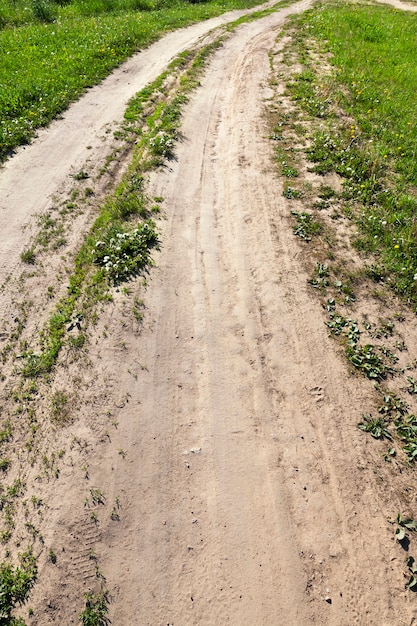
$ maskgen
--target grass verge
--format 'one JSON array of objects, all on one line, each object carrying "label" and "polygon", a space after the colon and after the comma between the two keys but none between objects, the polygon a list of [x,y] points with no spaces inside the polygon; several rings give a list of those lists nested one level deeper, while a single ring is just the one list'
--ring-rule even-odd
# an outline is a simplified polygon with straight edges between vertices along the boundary
[{"label": "grass verge", "polygon": [[[297,25],[297,43],[304,66],[289,85],[293,98],[309,113],[322,119],[321,128],[314,133],[308,155],[318,173],[333,171],[343,177],[343,199],[348,203],[361,206],[362,210],[354,212],[354,219],[358,227],[358,235],[355,241],[356,248],[374,257],[383,274],[394,290],[417,310],[417,159],[417,126],[413,113],[417,89],[416,42],[417,15],[380,6],[333,2],[324,4],[294,20]],[[317,50],[328,59],[332,69],[327,77],[316,74],[314,59],[308,55],[308,46],[313,37]],[[338,110],[344,111],[346,123],[333,124]]]},{"label": "grass verge", "polygon": [[[385,299],[390,290],[417,312],[417,197],[416,193],[417,171],[414,156],[417,143],[416,131],[410,117],[410,105],[417,90],[417,72],[413,64],[417,16],[378,6],[333,2],[319,5],[301,16],[291,17],[287,30],[292,39],[283,58],[291,69],[286,91],[300,113],[286,114],[271,135],[271,139],[279,142],[276,152],[284,177],[283,154],[292,155],[292,170],[296,172],[296,155],[283,139],[283,130],[304,142],[304,152],[312,174],[321,177],[337,174],[341,182],[341,189],[337,191],[322,182],[314,191],[316,202],[294,181],[284,187],[284,196],[291,202],[310,203],[309,211],[291,211],[295,217],[294,233],[307,243],[320,237],[320,243],[316,246],[317,262],[309,282],[326,299],[323,303],[329,318],[327,325],[330,332],[341,340],[348,362],[376,384],[382,398],[377,417],[364,416],[360,427],[377,438],[388,438],[387,433],[395,434],[408,463],[413,464],[417,457],[417,438],[416,419],[410,407],[414,395],[412,371],[416,363],[407,363],[403,356],[407,346],[396,330],[402,316],[397,314],[376,324],[353,318],[356,292],[363,291],[377,299]],[[330,237],[325,241],[326,224],[342,217],[350,223],[351,241],[363,260],[360,270],[348,270],[335,260]],[[387,388],[387,381],[394,378],[403,380],[391,385],[394,391]],[[408,403],[401,396],[405,388],[409,393]]]},{"label": "grass verge", "polygon": [[[400,328],[406,317],[414,321],[417,310],[417,208],[416,129],[413,114],[417,81],[415,65],[417,16],[376,5],[336,1],[318,4],[304,15],[291,17],[285,31],[290,40],[282,55],[281,74],[286,81],[285,107],[277,113],[271,135],[281,175],[289,178],[289,173],[304,171],[304,175],[291,177],[291,184],[285,182],[283,194],[293,209],[294,232],[309,249],[305,259],[311,270],[309,283],[319,296],[327,317],[326,324],[331,334],[336,337],[353,373],[358,372],[371,381],[375,409],[362,415],[358,427],[382,443],[383,459],[411,478],[417,458],[417,402],[416,361],[409,354],[413,348],[410,338]],[[417,582],[414,558],[409,557],[406,588],[416,589]],[[397,499],[409,509],[410,503],[404,483]],[[397,529],[397,539],[401,542],[406,531]]]}]

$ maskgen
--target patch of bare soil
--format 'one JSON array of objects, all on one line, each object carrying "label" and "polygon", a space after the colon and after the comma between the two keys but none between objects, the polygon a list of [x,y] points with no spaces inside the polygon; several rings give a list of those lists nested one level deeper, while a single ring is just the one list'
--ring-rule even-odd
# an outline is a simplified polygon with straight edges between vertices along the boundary
[{"label": "patch of bare soil", "polygon": [[[322,307],[308,287],[305,253],[293,235],[282,184],[275,172],[265,112],[266,101],[273,95],[269,85],[269,54],[285,17],[310,5],[305,1],[238,29],[213,56],[202,83],[187,104],[175,161],[151,176],[149,194],[163,197],[164,219],[160,221],[162,247],[145,285],[139,280],[129,285],[130,295],[115,290],[113,303],[105,305],[84,349],[57,367],[53,387],[64,390],[71,401],[71,414],[58,426],[44,427],[44,436],[24,474],[31,517],[19,512],[12,541],[6,548],[13,553],[19,549],[19,531],[35,516],[39,577],[30,599],[33,615],[22,612],[28,624],[77,624],[84,605],[84,592],[108,590],[110,623],[120,625],[242,624],[412,625],[415,619],[415,596],[404,589],[403,556],[387,518],[395,518],[401,503],[389,472],[379,460],[384,449],[357,429],[358,416],[374,408],[375,397],[367,381],[351,373],[325,327]],[[83,169],[86,156],[81,146],[93,145],[91,163],[98,158],[102,124],[96,125],[90,136],[72,137],[73,157],[61,167],[62,145],[55,154],[57,173],[52,183],[48,168],[26,188],[16,182],[32,175],[30,163],[25,164],[26,177],[13,173],[38,144],[45,158],[62,136],[71,135],[62,120],[1,171],[2,206],[14,206],[14,194],[28,205],[32,193],[34,211],[43,210],[46,195],[59,189],[68,173]],[[18,257],[26,241],[11,213],[4,223],[8,252],[2,256],[6,273],[20,271]],[[153,71],[139,76],[130,94],[161,70],[172,55],[190,44],[173,36],[173,43],[149,50]],[[75,128],[86,126],[73,111],[78,106],[103,120],[86,98],[66,115]],[[25,282],[45,290],[51,277],[46,266]],[[145,300],[144,321],[139,323],[132,310],[136,298]],[[127,88],[122,69],[112,86]],[[124,103],[120,97],[119,112],[111,112],[108,123],[122,114]],[[33,330],[42,319],[34,304]],[[117,98],[103,96],[103,111]],[[89,219],[83,216],[73,244]],[[14,383],[7,374],[5,396]],[[43,159],[34,156],[34,172]],[[12,412],[10,397],[3,405]]]},{"label": "patch of bare soil", "polygon": [[413,0],[409,2],[401,2],[401,0],[378,0],[378,2],[381,2],[385,4],[388,4],[399,10],[405,10],[414,12],[417,11],[417,7],[413,4]]}]

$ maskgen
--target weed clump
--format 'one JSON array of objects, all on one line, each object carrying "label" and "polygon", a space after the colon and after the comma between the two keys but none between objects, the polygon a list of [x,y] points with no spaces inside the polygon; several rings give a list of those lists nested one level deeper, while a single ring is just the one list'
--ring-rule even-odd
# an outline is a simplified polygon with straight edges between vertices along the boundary
[{"label": "weed clump", "polygon": [[109,623],[106,617],[108,610],[108,598],[106,592],[95,593],[89,592],[85,596],[86,604],[85,608],[81,614],[80,617],[83,626],[105,626]]},{"label": "weed clump", "polygon": [[149,252],[151,248],[157,245],[158,239],[154,223],[149,220],[138,225],[133,231],[126,231],[117,226],[112,226],[104,238],[96,243],[94,262],[101,267],[105,273],[114,284],[118,284],[131,278],[137,275],[144,267],[150,263],[150,257]]},{"label": "weed clump", "polygon": [[312,236],[318,235],[322,233],[322,225],[316,220],[314,218],[312,214],[304,211],[300,212],[292,211],[292,215],[296,218],[296,224],[293,229],[294,234],[302,239],[307,242],[311,241]]},{"label": "weed clump", "polygon": [[12,614],[15,608],[26,603],[30,592],[37,578],[37,568],[35,558],[30,550],[20,555],[20,565],[15,568],[9,563],[0,564],[0,623],[6,625],[16,625],[24,626],[24,622],[13,618]]},{"label": "weed clump", "polygon": [[33,247],[30,247],[23,251],[20,256],[22,262],[29,265],[34,265],[36,260],[36,257],[35,252]]}]

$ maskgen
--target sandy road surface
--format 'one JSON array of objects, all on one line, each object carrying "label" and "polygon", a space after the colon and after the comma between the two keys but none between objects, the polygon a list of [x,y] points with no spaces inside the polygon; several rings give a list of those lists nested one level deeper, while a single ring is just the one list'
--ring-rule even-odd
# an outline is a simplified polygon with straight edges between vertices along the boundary
[{"label": "sandy road surface", "polygon": [[[86,519],[74,466],[62,471],[58,487],[50,490],[44,540],[66,545],[55,568],[44,563],[33,596],[34,624],[75,624],[90,577],[88,555],[93,546],[110,591],[110,622],[118,626],[264,625],[411,626],[415,621],[414,598],[405,592],[396,548],[376,486],[371,462],[374,448],[355,426],[367,400],[367,385],[348,374],[327,335],[318,305],[309,295],[297,245],[291,232],[280,184],[273,169],[264,112],[268,96],[269,56],[284,16],[309,6],[305,0],[290,8],[238,29],[212,59],[201,85],[186,108],[176,162],[151,178],[151,193],[164,197],[163,246],[149,280],[144,327],[139,337],[121,324],[116,301],[104,314],[110,338],[92,344],[90,369],[100,373],[97,395],[105,386],[118,428],[111,436],[111,445],[99,445],[89,454],[89,484],[102,487],[108,499],[121,499],[120,521],[116,524],[101,518],[99,527]],[[2,171],[3,197],[10,198],[5,183],[13,168]],[[88,422],[73,426],[86,433]]]}]

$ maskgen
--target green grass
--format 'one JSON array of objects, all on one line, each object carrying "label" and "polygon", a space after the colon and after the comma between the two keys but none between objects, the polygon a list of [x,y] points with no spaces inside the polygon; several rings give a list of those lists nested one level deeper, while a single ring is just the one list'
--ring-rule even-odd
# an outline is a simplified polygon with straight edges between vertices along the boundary
[{"label": "green grass", "polygon": [[83,625],[84,626],[105,626],[110,623],[107,617],[109,600],[106,592],[101,591],[95,594],[91,592],[85,593],[86,607],[80,615],[80,619]]},{"label": "green grass", "polygon": [[293,231],[295,235],[306,241],[310,241],[312,236],[318,235],[322,233],[322,227],[320,223],[316,220],[313,217],[310,213],[304,211],[302,212],[292,211],[292,215],[294,215],[297,224],[293,227]]},{"label": "green grass", "polygon": [[[131,54],[153,42],[165,32],[221,13],[234,8],[247,8],[256,4],[257,0],[209,0],[202,2],[171,0],[150,1],[144,0],[68,0],[55,1],[49,0],[4,0],[0,9],[0,80],[0,162],[9,156],[15,147],[29,142],[39,127],[47,124],[64,110],[88,88],[96,84]],[[43,6],[52,19],[41,18],[33,8]]]},{"label": "green grass", "polygon": [[0,566],[0,623],[6,625],[24,626],[24,620],[12,618],[15,607],[21,606],[27,601],[29,593],[35,582],[37,577],[37,568],[35,558],[32,553],[29,551],[20,555],[20,565],[15,568],[9,563],[2,563]]},{"label": "green grass", "polygon": [[[354,245],[365,254],[372,254],[386,279],[403,298],[417,307],[417,126],[414,115],[417,90],[417,15],[380,6],[329,2],[290,20],[296,25],[298,53],[304,67],[287,86],[292,96],[308,114],[321,120],[321,129],[313,134],[309,157],[318,173],[337,172],[344,180],[343,198],[347,206],[355,205],[354,217],[360,230]],[[325,53],[331,67],[331,72],[319,72],[311,51]],[[342,109],[352,121],[342,123],[334,113]]]}]

